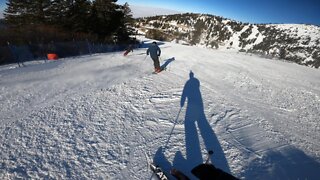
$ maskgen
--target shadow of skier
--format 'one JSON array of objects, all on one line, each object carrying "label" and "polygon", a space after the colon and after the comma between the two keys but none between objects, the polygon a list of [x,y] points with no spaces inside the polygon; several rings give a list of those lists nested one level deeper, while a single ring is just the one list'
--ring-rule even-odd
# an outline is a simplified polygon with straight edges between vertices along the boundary
[{"label": "shadow of skier", "polygon": [[203,102],[200,90],[200,81],[194,77],[194,74],[191,70],[189,74],[190,79],[186,83],[184,87],[180,103],[180,106],[183,107],[186,100],[187,100],[187,106],[184,125],[185,127],[186,156],[185,158],[181,152],[182,151],[176,151],[172,164],[168,161],[164,154],[165,148],[161,147],[158,149],[153,159],[156,164],[161,166],[165,173],[167,171],[167,176],[172,178],[172,176],[168,173],[173,167],[179,170],[191,179],[197,179],[191,172],[192,169],[200,164],[204,163],[202,156],[202,154],[198,132],[198,129],[203,139],[206,151],[213,150],[214,154],[211,157],[211,161],[214,165],[216,167],[228,173],[230,173],[229,167],[223,151],[217,138],[215,134],[205,116]]},{"label": "shadow of skier", "polygon": [[164,59],[165,63],[163,64],[162,64],[160,68],[163,69],[165,69],[169,64],[175,60],[175,58],[173,57],[165,60]]},{"label": "shadow of skier", "polygon": [[203,161],[198,133],[198,129],[200,133],[207,151],[209,150],[213,150],[215,154],[211,157],[211,161],[216,167],[221,169],[226,172],[230,173],[229,167],[223,151],[217,138],[215,134],[205,116],[203,102],[200,90],[200,81],[194,77],[194,74],[191,70],[189,74],[190,79],[186,83],[184,87],[180,104],[182,108],[187,98],[187,106],[185,118],[185,131],[186,153],[186,159],[183,158],[181,152],[177,152],[173,164],[175,168],[179,169],[189,177],[194,177],[191,173],[192,168],[204,162]]}]

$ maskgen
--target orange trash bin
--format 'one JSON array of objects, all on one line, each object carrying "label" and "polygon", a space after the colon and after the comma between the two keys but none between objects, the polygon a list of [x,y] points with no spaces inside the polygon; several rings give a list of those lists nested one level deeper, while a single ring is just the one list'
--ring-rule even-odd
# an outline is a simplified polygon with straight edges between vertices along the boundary
[{"label": "orange trash bin", "polygon": [[51,53],[47,54],[47,59],[50,60],[57,60],[58,59],[58,55],[54,53]]}]

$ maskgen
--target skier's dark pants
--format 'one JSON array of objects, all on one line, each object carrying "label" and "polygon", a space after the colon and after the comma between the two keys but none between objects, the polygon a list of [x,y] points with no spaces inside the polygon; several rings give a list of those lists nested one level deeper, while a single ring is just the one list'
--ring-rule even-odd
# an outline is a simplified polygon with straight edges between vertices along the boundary
[{"label": "skier's dark pants", "polygon": [[152,59],[154,62],[154,68],[156,69],[160,69],[160,64],[159,59],[157,56],[156,58],[152,58]]}]

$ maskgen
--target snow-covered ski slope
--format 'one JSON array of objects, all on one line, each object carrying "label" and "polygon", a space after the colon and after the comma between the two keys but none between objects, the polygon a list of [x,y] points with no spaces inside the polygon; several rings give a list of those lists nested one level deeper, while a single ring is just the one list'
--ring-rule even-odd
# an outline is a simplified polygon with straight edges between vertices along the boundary
[{"label": "snow-covered ski slope", "polygon": [[[216,166],[242,179],[319,179],[320,165],[320,70],[294,64],[226,51],[220,51],[161,42],[160,47],[162,51],[161,64],[166,63],[167,70],[158,74],[152,74],[154,64],[149,57],[145,59],[145,49],[138,49],[124,58],[122,52],[70,58],[41,64],[32,64],[22,68],[0,67],[0,179],[14,179],[19,178],[44,179],[150,179],[152,175],[148,167],[148,158],[156,162],[167,172],[172,167],[177,168],[193,179],[190,170],[205,159],[207,150],[214,150],[212,161]],[[184,106],[180,108],[181,98],[186,98]],[[191,71],[195,74],[193,78],[189,76]]]}]

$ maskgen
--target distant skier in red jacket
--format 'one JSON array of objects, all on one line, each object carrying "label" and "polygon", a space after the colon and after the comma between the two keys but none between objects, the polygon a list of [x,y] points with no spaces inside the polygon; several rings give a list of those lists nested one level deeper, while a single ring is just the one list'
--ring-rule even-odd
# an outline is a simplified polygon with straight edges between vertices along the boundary
[{"label": "distant skier in red jacket", "polygon": [[126,56],[129,52],[133,52],[133,46],[130,44],[126,50],[123,55]]}]

